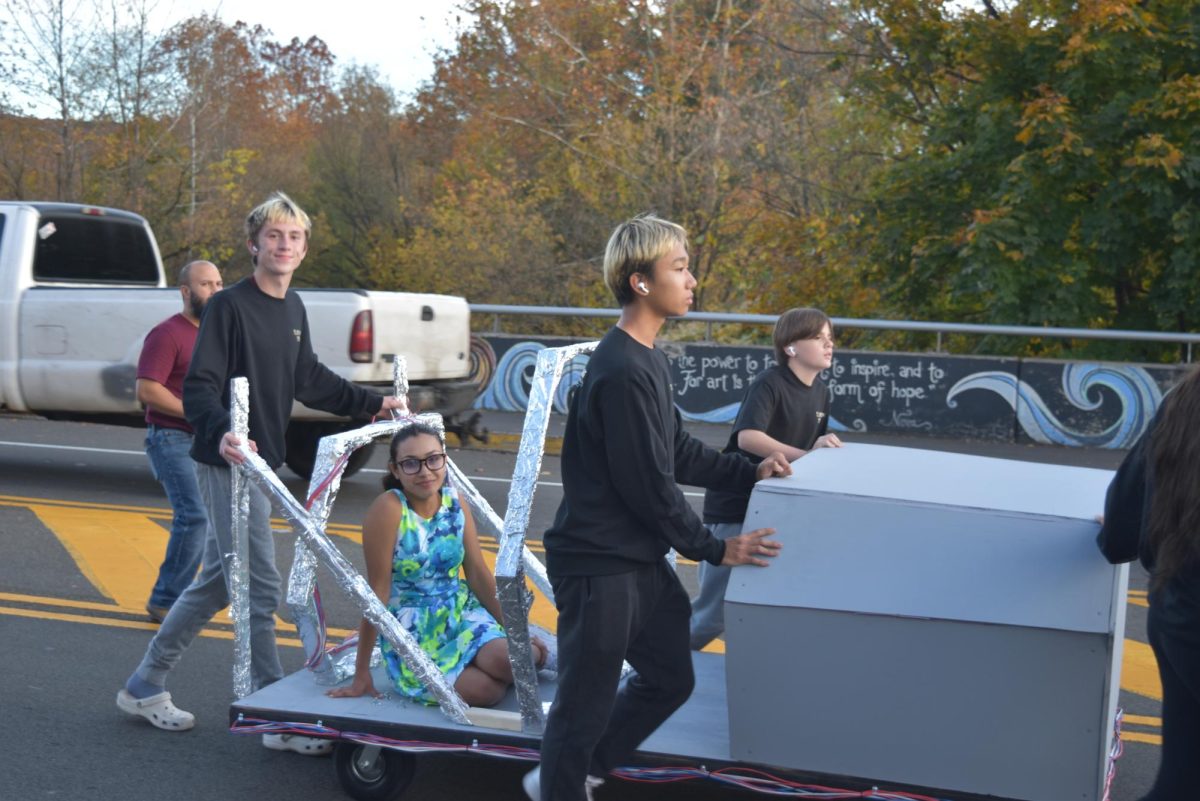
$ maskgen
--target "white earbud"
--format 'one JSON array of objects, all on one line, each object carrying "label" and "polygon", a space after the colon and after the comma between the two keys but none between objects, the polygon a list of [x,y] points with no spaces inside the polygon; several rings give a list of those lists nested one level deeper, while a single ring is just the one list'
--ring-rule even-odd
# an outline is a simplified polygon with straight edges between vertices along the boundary
[{"label": "white earbud", "polygon": [[259,248],[256,246],[251,246],[251,252],[255,254],[259,253]]},{"label": "white earbud", "polygon": [[638,289],[644,294],[648,294],[649,291],[644,282],[639,281],[637,285]]},{"label": "white earbud", "polygon": [[792,346],[788,346],[785,350],[788,355],[792,356],[796,356],[795,348]]}]

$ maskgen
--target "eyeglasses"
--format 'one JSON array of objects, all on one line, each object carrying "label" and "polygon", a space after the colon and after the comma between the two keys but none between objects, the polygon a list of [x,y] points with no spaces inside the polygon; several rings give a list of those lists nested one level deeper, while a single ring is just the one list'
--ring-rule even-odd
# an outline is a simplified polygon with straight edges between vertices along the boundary
[{"label": "eyeglasses", "polygon": [[423,459],[419,459],[414,457],[405,458],[396,463],[402,472],[407,475],[415,475],[419,473],[424,465],[431,472],[436,472],[444,467],[447,459],[446,453],[434,453]]}]

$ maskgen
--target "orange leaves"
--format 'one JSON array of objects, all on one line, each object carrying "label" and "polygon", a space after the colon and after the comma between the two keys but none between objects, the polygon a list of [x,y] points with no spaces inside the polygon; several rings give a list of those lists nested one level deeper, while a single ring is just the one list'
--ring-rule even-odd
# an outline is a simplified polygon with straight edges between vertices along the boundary
[{"label": "orange leaves", "polygon": [[1134,144],[1133,154],[1124,160],[1124,166],[1161,170],[1170,181],[1178,178],[1177,170],[1184,161],[1184,152],[1159,133],[1143,135]]},{"label": "orange leaves", "polygon": [[1070,100],[1063,94],[1046,85],[1042,85],[1037,88],[1038,96],[1024,104],[1014,139],[1022,145],[1033,146],[1041,144],[1040,152],[1047,161],[1053,163],[1069,154],[1088,156],[1093,152],[1090,147],[1084,146],[1082,138],[1075,129],[1076,119]]},{"label": "orange leaves", "polygon": [[[1121,35],[1145,36],[1148,40],[1155,38],[1155,17],[1140,0],[1081,0],[1070,20],[1073,32],[1062,47],[1063,58],[1059,65],[1059,69],[1068,69],[1113,46],[1113,37]],[[1152,42],[1148,41],[1142,46],[1153,46]]]}]

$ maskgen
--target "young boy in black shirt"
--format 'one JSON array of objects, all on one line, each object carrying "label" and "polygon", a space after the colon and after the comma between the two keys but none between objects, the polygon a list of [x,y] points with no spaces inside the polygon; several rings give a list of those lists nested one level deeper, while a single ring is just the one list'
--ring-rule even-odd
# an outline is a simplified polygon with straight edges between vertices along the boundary
[{"label": "young boy in black shirt", "polygon": [[[562,455],[564,497],[554,522],[544,537],[548,570],[558,609],[559,685],[542,743],[541,765],[525,777],[524,789],[534,801],[581,801],[611,768],[617,767],[690,696],[694,682],[687,628],[690,609],[687,595],[665,557],[672,546],[686,557],[718,564],[766,566],[779,549],[766,528],[721,541],[711,535],[685,501],[676,481],[708,487],[731,486],[748,492],[757,478],[790,474],[790,465],[780,453],[768,456],[756,467],[739,454],[721,454],[688,435],[673,404],[667,358],[652,346],[665,320],[687,314],[696,282],[689,269],[686,234],[679,225],[645,215],[623,223],[611,235],[604,258],[604,280],[623,308],[620,319],[594,351],[569,410]],[[638,671],[617,692],[624,659]]]},{"label": "young boy in black shirt", "polygon": [[[776,365],[755,378],[746,393],[724,453],[739,453],[756,463],[775,451],[794,462],[812,449],[843,445],[836,434],[827,434],[829,399],[820,371],[830,368],[833,354],[832,322],[824,312],[811,308],[792,308],[779,317],[773,335]],[[698,651],[724,632],[723,606],[730,568],[701,563],[699,569],[700,594],[692,601],[691,647]],[[703,513],[704,524],[715,537],[722,540],[741,533],[751,492],[723,486],[706,492]]]},{"label": "young boy in black shirt", "polygon": [[[289,284],[307,253],[311,223],[307,214],[283,193],[276,193],[249,213],[246,222],[247,245],[255,268],[251,276],[213,296],[206,308],[183,387],[183,405],[187,420],[195,431],[191,455],[209,519],[201,571],[171,608],[137,668],[117,695],[117,707],[166,731],[186,731],[194,726],[194,715],[175,706],[165,686],[168,675],[205,624],[229,603],[232,526],[231,470],[244,461],[240,440],[231,430],[230,379],[244,375],[249,383],[248,445],[274,470],[284,461],[284,437],[294,400],[342,416],[365,417],[402,406],[400,398],[380,396],[346,381],[319,362],[312,347],[305,306]],[[275,565],[270,500],[251,483],[247,519],[251,677],[254,690],[283,678],[275,640],[274,616],[280,600],[281,580]],[[309,755],[329,753],[331,742],[299,735],[268,733],[262,738],[266,747]]]}]

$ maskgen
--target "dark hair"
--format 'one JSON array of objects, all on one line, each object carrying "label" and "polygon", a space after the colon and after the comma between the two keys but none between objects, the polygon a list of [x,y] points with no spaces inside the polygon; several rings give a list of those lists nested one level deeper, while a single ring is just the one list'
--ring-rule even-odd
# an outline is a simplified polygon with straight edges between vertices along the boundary
[{"label": "dark hair", "polygon": [[787,363],[788,357],[784,350],[787,345],[794,341],[819,337],[824,326],[829,326],[831,334],[833,330],[832,322],[826,313],[817,308],[793,308],[781,314],[776,323],[773,334],[774,353],[777,363],[782,365]]},{"label": "dark hair", "polygon": [[1159,421],[1152,437],[1149,456],[1153,478],[1153,490],[1146,533],[1148,543],[1155,557],[1151,587],[1158,590],[1189,564],[1200,564],[1200,435],[1196,422],[1200,417],[1200,367],[1193,369],[1164,399]]},{"label": "dark hair", "polygon": [[[418,435],[425,434],[433,436],[444,446],[444,439],[442,434],[434,427],[425,423],[415,422],[397,431],[389,444],[389,465],[396,463],[397,449],[401,443]],[[383,476],[382,483],[384,490],[403,490],[402,482],[389,471]]]}]

